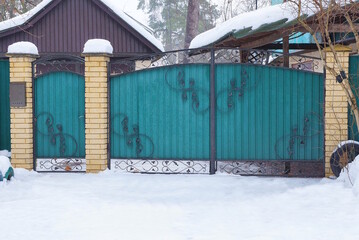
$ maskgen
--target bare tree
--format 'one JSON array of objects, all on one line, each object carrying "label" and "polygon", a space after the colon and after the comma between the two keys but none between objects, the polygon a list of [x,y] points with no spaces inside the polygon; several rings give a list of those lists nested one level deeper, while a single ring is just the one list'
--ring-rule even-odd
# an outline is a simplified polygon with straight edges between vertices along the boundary
[{"label": "bare tree", "polygon": [[269,5],[270,4],[270,0],[221,0],[220,8],[221,10],[222,16],[222,20],[225,21],[240,14],[240,13],[252,11],[256,9],[257,8],[261,8]]},{"label": "bare tree", "polygon": [[[321,58],[327,71],[329,71],[332,75],[336,77],[337,81],[341,86],[347,97],[348,102],[355,117],[357,127],[359,122],[359,112],[356,97],[353,91],[343,68],[343,63],[339,57],[335,47],[335,41],[333,41],[333,28],[342,26],[342,32],[349,34],[353,34],[357,50],[359,49],[359,39],[357,25],[355,24],[359,19],[359,2],[352,0],[343,0],[339,1],[331,0],[290,0],[296,8],[299,23],[303,26],[305,30],[311,34],[317,46]],[[334,66],[330,66],[325,60],[325,54],[323,50],[325,48],[329,48],[334,56]],[[303,16],[308,14],[308,10],[316,14],[308,18],[303,18]],[[318,36],[318,32],[321,37],[319,40]]]}]

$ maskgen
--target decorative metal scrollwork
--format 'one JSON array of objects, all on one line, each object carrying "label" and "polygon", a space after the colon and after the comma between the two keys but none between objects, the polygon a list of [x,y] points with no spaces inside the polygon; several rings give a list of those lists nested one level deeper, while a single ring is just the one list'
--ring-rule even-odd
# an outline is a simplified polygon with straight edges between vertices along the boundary
[{"label": "decorative metal scrollwork", "polygon": [[42,159],[38,162],[37,167],[38,171],[73,171],[78,172],[85,171],[86,161],[83,159],[79,159],[73,158],[75,159],[70,158],[72,159]]},{"label": "decorative metal scrollwork", "polygon": [[295,145],[299,143],[302,146],[306,146],[308,139],[318,136],[323,132],[323,128],[324,124],[323,121],[319,115],[315,113],[306,114],[303,120],[303,129],[300,131],[297,127],[293,127],[290,132],[291,133],[282,137],[276,142],[275,147],[275,151],[277,159],[284,160],[289,160],[293,159],[295,153],[295,149],[296,149]]},{"label": "decorative metal scrollwork", "polygon": [[[187,102],[190,94],[192,103],[192,109],[197,113],[206,113],[209,109],[209,92],[202,88],[196,86],[196,82],[194,78],[186,79],[185,72],[182,68],[171,68],[166,72],[165,77],[165,81],[172,91],[173,90],[177,92],[181,92],[182,100],[183,102]],[[174,72],[175,72],[177,77],[173,78]],[[207,102],[203,102],[203,100],[207,100]]]},{"label": "decorative metal scrollwork", "polygon": [[225,172],[225,173],[237,175],[265,175],[267,174],[266,169],[266,165],[264,162],[256,161],[229,161],[227,162],[219,162],[219,168],[221,172]]},{"label": "decorative metal scrollwork", "polygon": [[[62,124],[56,124],[56,131],[54,125],[54,118],[52,114],[47,112],[43,112],[38,114],[36,118],[36,126],[37,132],[43,135],[49,137],[49,141],[51,145],[56,146],[59,139],[59,157],[64,158],[71,158],[77,155],[78,148],[78,144],[74,136],[63,132],[63,128]],[[68,149],[73,149],[70,153]],[[44,124],[46,127],[44,130]],[[72,148],[69,146],[73,146]]]},{"label": "decorative metal scrollwork", "polygon": [[131,173],[157,173],[178,174],[183,173],[187,174],[200,173],[209,173],[209,162],[207,161],[178,160],[143,160],[121,159],[114,159],[113,162],[114,169]]},{"label": "decorative metal scrollwork", "polygon": [[[121,138],[125,139],[126,143],[126,144],[129,148],[133,148],[134,144],[135,145],[135,149],[136,157],[139,158],[143,159],[147,159],[152,157],[154,152],[154,144],[152,140],[149,136],[140,133],[139,126],[138,124],[133,124],[132,127],[132,133],[130,132],[129,125],[129,119],[127,115],[122,113],[119,113],[114,115],[112,119],[112,129],[113,133]],[[116,121],[120,123],[122,132],[118,132],[113,126],[113,125]]]},{"label": "decorative metal scrollwork", "polygon": [[246,90],[248,91],[249,77],[247,71],[244,69],[241,70],[241,76],[239,84],[237,78],[232,78],[230,81],[230,86],[227,88],[220,90],[216,97],[216,107],[220,112],[225,113],[234,110],[235,106],[235,97],[238,96],[238,99],[242,98]]},{"label": "decorative metal scrollwork", "polygon": [[61,55],[54,55],[56,56],[43,57],[34,62],[34,77],[39,77],[46,74],[54,72],[68,72],[77,74],[82,75],[84,75],[84,71],[85,69],[84,64],[84,60],[81,58],[75,56]]},{"label": "decorative metal scrollwork", "polygon": [[[283,52],[254,49],[230,48],[220,47],[222,48],[203,48],[187,50],[189,49],[171,51],[153,54],[149,54],[144,56],[123,59],[119,59],[110,63],[110,72],[112,76],[136,71],[145,69],[168,66],[190,64],[211,64],[211,55],[210,53],[213,49],[215,58],[213,62],[216,64],[225,63],[243,63],[256,65],[260,65],[283,66],[283,60],[284,56]],[[320,58],[313,57],[296,53],[289,54],[291,65],[290,67],[293,68],[310,71],[316,70],[320,71],[319,66]]]}]

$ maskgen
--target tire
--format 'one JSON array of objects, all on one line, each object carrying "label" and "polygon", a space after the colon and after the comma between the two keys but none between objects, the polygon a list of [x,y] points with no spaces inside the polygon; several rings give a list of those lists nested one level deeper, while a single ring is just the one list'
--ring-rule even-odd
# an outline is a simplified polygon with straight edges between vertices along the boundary
[{"label": "tire", "polygon": [[359,156],[359,144],[355,142],[348,142],[350,143],[345,143],[335,150],[332,154],[330,160],[330,166],[333,173],[338,178],[343,168],[353,161],[358,154]]}]

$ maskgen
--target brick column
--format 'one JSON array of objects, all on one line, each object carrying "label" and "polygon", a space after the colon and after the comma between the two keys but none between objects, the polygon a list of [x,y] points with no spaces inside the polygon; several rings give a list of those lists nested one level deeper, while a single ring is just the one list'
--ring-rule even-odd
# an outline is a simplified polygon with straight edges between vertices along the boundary
[{"label": "brick column", "polygon": [[[348,104],[346,95],[341,86],[336,80],[336,76],[334,76],[328,71],[326,71],[325,90],[325,173],[327,177],[333,174],[330,168],[330,158],[334,150],[340,142],[348,139]],[[335,49],[338,55],[341,64],[348,77],[349,63],[349,55],[351,51],[351,48],[342,46],[336,46]],[[334,67],[334,55],[329,48],[326,49],[326,61],[330,67]],[[336,71],[339,72],[339,68],[335,68]]]},{"label": "brick column", "polygon": [[86,122],[85,126],[86,140],[86,166],[87,172],[96,173],[107,169],[108,155],[108,92],[107,84],[108,80],[108,63],[110,59],[108,55],[102,54],[84,54],[85,58],[85,104]]},{"label": "brick column", "polygon": [[26,83],[26,107],[11,107],[10,110],[11,146],[11,154],[12,152],[11,161],[12,165],[17,168],[24,168],[29,170],[33,170],[33,119],[32,76],[32,63],[37,57],[33,55],[8,54],[10,61],[10,83],[22,82]]}]

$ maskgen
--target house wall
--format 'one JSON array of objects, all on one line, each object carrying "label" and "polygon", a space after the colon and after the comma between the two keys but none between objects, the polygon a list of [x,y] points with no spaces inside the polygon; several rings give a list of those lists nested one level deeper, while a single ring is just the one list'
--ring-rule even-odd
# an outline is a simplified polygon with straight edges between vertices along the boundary
[{"label": "house wall", "polygon": [[28,41],[33,43],[38,47],[40,55],[49,54],[66,54],[81,55],[85,42],[89,39],[100,38],[109,40],[113,44],[114,50],[114,55],[125,56],[130,56],[138,53],[143,54],[155,52],[154,47],[149,44],[146,39],[120,19],[122,21],[121,25],[115,18],[119,19],[117,15],[113,16],[104,11],[107,7],[98,1],[84,0],[61,0],[56,6],[48,5],[54,8],[44,15],[40,13],[31,21],[27,25],[0,33],[0,57],[3,57],[7,51],[7,47],[11,44],[20,41]]}]

